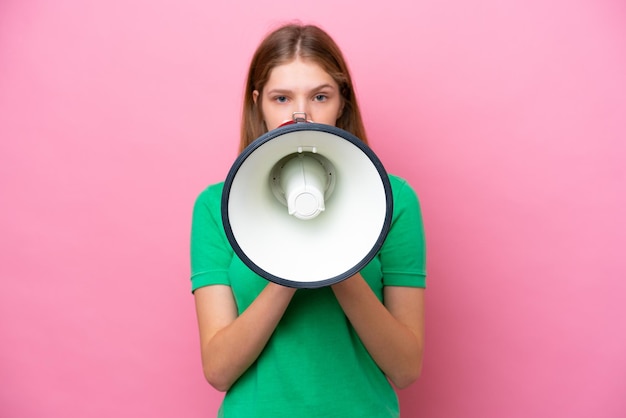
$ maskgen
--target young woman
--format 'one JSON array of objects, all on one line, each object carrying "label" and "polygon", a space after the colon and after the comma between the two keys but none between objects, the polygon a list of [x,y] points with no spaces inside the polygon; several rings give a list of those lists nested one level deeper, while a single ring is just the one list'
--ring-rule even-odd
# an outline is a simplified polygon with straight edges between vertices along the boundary
[{"label": "young woman", "polygon": [[[416,194],[404,180],[390,174],[394,206],[391,230],[379,253],[361,272],[334,285],[317,289],[293,289],[270,282],[253,273],[233,252],[223,230],[220,208],[223,183],[212,185],[200,194],[194,208],[191,243],[192,283],[200,333],[202,363],[205,377],[214,388],[226,392],[219,416],[248,418],[305,417],[399,417],[399,407],[394,387],[403,388],[415,381],[421,373],[424,336],[425,251],[421,214]],[[290,24],[275,30],[262,41],[251,61],[245,92],[240,147],[241,151],[256,138],[290,120],[294,112],[304,112],[308,120],[339,127],[366,141],[366,136],[348,68],[337,44],[317,26]]]}]

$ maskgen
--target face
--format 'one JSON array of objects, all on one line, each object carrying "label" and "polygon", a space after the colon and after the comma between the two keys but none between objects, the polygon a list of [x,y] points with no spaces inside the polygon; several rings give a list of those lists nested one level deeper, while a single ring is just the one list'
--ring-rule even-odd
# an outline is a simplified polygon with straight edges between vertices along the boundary
[{"label": "face", "polygon": [[275,129],[285,122],[293,120],[293,112],[305,112],[309,121],[335,126],[337,120],[343,109],[343,101],[337,84],[333,79],[322,67],[315,63],[297,58],[292,62],[274,67],[270,72],[270,76],[262,92],[254,91],[253,96],[254,102],[258,104],[260,100],[263,117],[268,130]]}]

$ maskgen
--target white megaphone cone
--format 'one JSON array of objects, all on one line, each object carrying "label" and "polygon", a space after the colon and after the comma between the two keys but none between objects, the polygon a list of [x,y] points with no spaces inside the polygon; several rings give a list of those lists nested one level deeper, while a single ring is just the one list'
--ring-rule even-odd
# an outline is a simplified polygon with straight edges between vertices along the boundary
[{"label": "white megaphone cone", "polygon": [[292,123],[278,128],[258,138],[240,154],[227,175],[222,196],[222,218],[226,235],[237,256],[256,273],[269,280],[287,286],[301,288],[314,288],[334,284],[357,273],[374,257],[384,242],[390,227],[393,207],[390,183],[386,172],[380,161],[369,147],[350,133],[332,126],[313,123]]}]

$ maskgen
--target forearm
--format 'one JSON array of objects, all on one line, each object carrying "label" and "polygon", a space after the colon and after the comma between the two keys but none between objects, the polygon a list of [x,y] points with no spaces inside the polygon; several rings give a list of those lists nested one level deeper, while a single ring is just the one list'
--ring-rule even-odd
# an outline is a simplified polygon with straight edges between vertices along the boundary
[{"label": "forearm", "polygon": [[296,290],[269,283],[251,305],[239,316],[213,334],[203,345],[202,350],[203,367],[206,378],[216,389],[223,391],[228,390],[231,386],[248,368],[259,356],[283,315],[293,295]]},{"label": "forearm", "polygon": [[[423,321],[421,300],[405,309],[402,305],[391,308],[392,312],[380,302],[363,278],[358,274],[333,286],[333,290],[346,315],[373,359],[387,376],[397,387],[402,388],[415,381],[421,372],[423,348]],[[412,298],[415,295],[421,296],[420,290],[405,288]],[[414,305],[420,305],[417,310]],[[405,300],[404,305],[409,305]]]}]

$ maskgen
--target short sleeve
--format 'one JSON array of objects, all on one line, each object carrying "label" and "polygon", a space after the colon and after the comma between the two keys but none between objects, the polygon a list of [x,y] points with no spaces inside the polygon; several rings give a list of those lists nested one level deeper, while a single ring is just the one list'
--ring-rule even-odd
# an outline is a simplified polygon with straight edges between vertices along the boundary
[{"label": "short sleeve", "polygon": [[384,286],[426,287],[426,255],[424,227],[419,200],[414,190],[405,180],[395,176],[390,176],[394,203],[392,222],[389,233],[380,251],[380,257]]},{"label": "short sleeve", "polygon": [[219,284],[230,285],[228,271],[233,255],[233,251],[225,235],[221,218],[221,193],[223,189],[223,182],[208,187],[197,197],[193,210],[190,249],[191,275],[191,287],[192,291],[204,286]]}]

